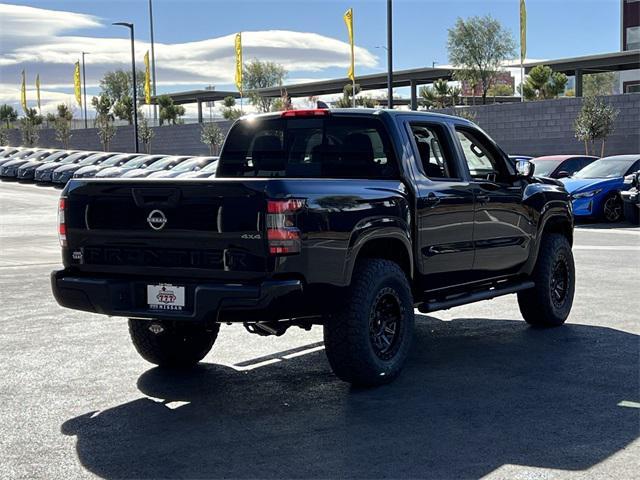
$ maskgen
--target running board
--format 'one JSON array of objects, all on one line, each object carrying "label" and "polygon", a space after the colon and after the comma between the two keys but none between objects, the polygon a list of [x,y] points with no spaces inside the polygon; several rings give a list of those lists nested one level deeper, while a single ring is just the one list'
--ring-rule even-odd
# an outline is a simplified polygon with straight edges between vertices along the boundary
[{"label": "running board", "polygon": [[535,287],[534,281],[525,281],[518,283],[513,283],[503,286],[493,287],[487,290],[473,292],[468,294],[463,294],[449,299],[426,302],[419,305],[418,310],[423,313],[429,313],[439,310],[443,310],[479,301],[491,299],[501,296],[511,294]]}]

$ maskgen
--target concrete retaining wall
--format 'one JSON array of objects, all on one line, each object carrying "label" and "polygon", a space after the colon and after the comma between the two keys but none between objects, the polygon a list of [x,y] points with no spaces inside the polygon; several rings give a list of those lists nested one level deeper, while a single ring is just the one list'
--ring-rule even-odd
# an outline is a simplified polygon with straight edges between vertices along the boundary
[{"label": "concrete retaining wall", "polygon": [[[573,128],[575,120],[582,106],[582,98],[560,98],[562,99],[511,104],[501,104],[467,107],[465,109],[476,113],[476,123],[493,137],[507,153],[537,156],[555,154],[565,154],[584,153],[584,144],[575,138]],[[607,139],[604,155],[640,153],[640,94],[626,94],[604,97],[604,100],[619,110],[619,114],[616,120],[614,134]],[[452,113],[452,109],[443,109],[443,113]],[[598,152],[601,142],[597,142]]]},{"label": "concrete retaining wall", "polygon": [[[152,153],[180,154],[193,155],[209,155],[209,147],[202,143],[200,138],[201,124],[186,124],[172,126],[154,127],[155,135],[152,140],[151,147]],[[99,141],[96,128],[73,130],[69,148],[76,149],[101,151],[102,147]],[[112,141],[110,147],[110,151],[127,152],[135,152],[134,143],[133,126],[116,127],[117,132]],[[61,144],[55,138],[55,131],[51,129],[41,129],[38,146],[53,148],[62,148]],[[19,130],[14,130],[10,132],[10,145],[19,145],[21,139]],[[225,135],[229,128],[231,121],[216,122]],[[142,143],[140,143],[140,151],[144,150]]]},{"label": "concrete retaining wall", "polygon": [[[496,140],[507,153],[537,156],[542,155],[584,153],[584,145],[574,137],[573,127],[575,119],[582,105],[582,98],[564,98],[546,101],[464,107],[476,113],[476,122]],[[605,97],[606,101],[620,110],[615,126],[615,131],[607,141],[605,154],[640,153],[640,94],[627,94]],[[156,153],[202,155],[208,154],[208,147],[200,142],[201,127],[198,123],[172,126],[154,127],[156,134],[152,142],[152,151]],[[102,150],[95,129],[73,130],[71,145],[75,149]],[[133,152],[133,126],[118,127],[111,146],[111,151]],[[55,139],[55,132],[50,129],[42,129],[40,136],[39,146],[60,148],[60,144]],[[20,134],[17,130],[11,132],[11,145],[20,144]],[[217,122],[224,132],[228,130],[231,122]],[[452,113],[452,109],[444,109],[443,113]]]}]

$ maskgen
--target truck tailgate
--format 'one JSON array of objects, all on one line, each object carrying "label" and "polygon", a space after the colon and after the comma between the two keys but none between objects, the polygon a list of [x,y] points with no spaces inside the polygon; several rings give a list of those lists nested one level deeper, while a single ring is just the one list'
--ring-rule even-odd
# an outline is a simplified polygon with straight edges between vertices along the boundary
[{"label": "truck tailgate", "polygon": [[65,263],[81,271],[174,277],[180,276],[250,280],[265,277],[267,270],[268,252],[264,229],[266,205],[264,190],[265,181],[240,180],[178,181],[72,181],[67,190],[66,215],[68,248],[64,250]]}]

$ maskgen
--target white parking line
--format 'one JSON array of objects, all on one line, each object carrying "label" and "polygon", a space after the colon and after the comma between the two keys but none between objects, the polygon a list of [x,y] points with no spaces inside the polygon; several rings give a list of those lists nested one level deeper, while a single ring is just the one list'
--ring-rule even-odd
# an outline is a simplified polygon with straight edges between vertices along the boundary
[{"label": "white parking line", "polygon": [[594,229],[576,228],[574,232],[585,233],[603,233],[624,234],[629,235],[640,236],[640,229],[618,229],[614,228],[608,229]]},{"label": "white parking line", "polygon": [[640,409],[640,403],[636,402],[628,401],[625,400],[618,403],[617,406],[624,407]]},{"label": "white parking line", "polygon": [[640,251],[640,246],[630,246],[608,245],[576,245],[578,246],[573,246],[573,250],[595,250],[616,251]]}]

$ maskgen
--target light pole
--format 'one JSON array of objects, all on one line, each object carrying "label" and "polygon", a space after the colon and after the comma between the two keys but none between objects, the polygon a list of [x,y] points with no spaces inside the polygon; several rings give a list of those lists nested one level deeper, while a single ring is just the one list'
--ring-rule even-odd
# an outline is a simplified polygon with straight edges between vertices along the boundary
[{"label": "light pole", "polygon": [[387,75],[388,91],[388,108],[393,109],[393,51],[392,40],[393,42],[392,33],[392,0],[387,0],[387,49],[388,71]]},{"label": "light pole", "polygon": [[438,62],[436,61],[432,61],[432,68],[436,68],[435,67]]},{"label": "light pole", "polygon": [[[156,76],[155,61],[154,38],[153,16],[152,1],[153,0],[149,0],[149,9],[150,31],[151,53],[152,86],[152,88],[154,99],[156,98]],[[154,102],[153,108],[154,112],[154,120],[157,124],[157,103]]]},{"label": "light pole", "polygon": [[134,121],[135,153],[139,153],[138,136],[138,129],[137,106],[137,85],[136,78],[135,55],[134,30],[134,26],[133,23],[121,22],[116,22],[112,24],[129,28],[130,32],[131,44],[131,50],[133,90],[133,107]]},{"label": "light pole", "polygon": [[90,52],[84,52],[83,50],[82,55],[82,68],[83,82],[82,80],[83,86],[83,95],[84,115],[84,119],[85,129],[89,128],[88,127],[87,113],[86,92],[86,83],[85,60],[85,55],[89,53]]}]

